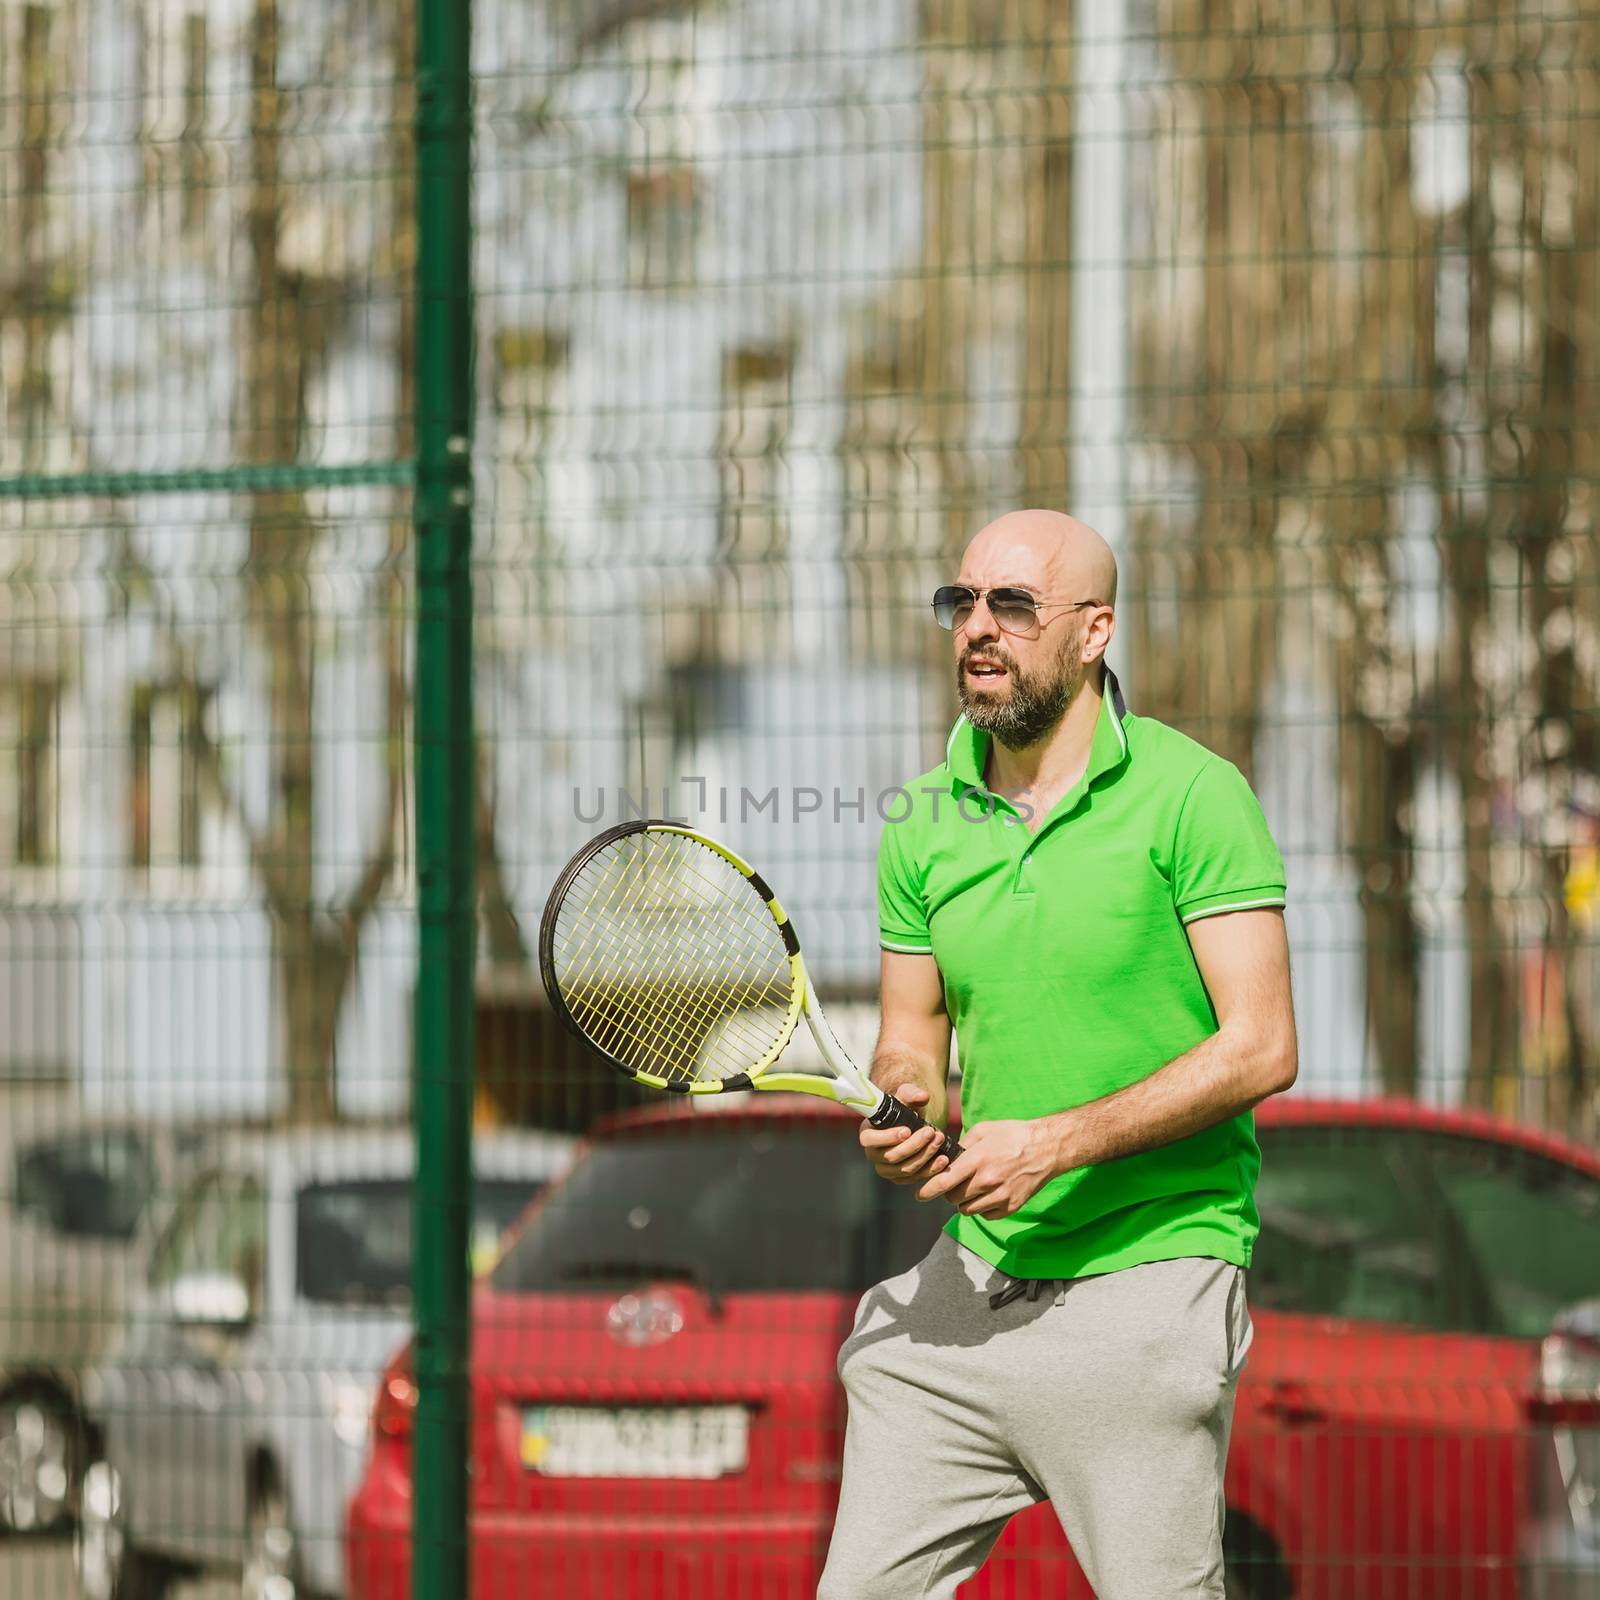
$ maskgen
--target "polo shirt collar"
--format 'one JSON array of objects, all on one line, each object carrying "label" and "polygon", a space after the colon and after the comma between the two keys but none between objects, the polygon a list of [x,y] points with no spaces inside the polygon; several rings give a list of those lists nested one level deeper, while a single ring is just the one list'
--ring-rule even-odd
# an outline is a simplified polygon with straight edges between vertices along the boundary
[{"label": "polo shirt collar", "polygon": [[[1125,727],[1128,711],[1116,674],[1107,667],[1102,709],[1092,742],[1086,772],[1073,793],[1080,793],[1102,775],[1128,762],[1130,758],[1129,745]],[[985,789],[984,774],[991,736],[974,728],[963,713],[952,729],[947,745],[947,765],[954,779],[967,788]]]}]

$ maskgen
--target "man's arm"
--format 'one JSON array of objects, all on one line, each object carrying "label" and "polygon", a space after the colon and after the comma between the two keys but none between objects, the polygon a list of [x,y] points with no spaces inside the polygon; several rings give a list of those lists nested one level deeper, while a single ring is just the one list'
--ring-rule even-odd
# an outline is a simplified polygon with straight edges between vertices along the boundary
[{"label": "man's arm", "polygon": [[912,1133],[900,1128],[877,1130],[862,1122],[859,1140],[880,1175],[902,1183],[917,1182],[949,1165],[943,1156],[934,1157],[948,1113],[946,1085],[951,1031],[939,969],[933,956],[883,951],[880,966],[881,1024],[870,1072],[874,1082],[906,1104],[920,1109],[931,1127]]},{"label": "man's arm", "polygon": [[1251,910],[1198,919],[1186,929],[1196,962],[1219,1019],[1216,1033],[1138,1083],[1084,1105],[1034,1120],[985,1123],[963,1133],[964,1156],[921,1187],[918,1198],[931,1199],[947,1194],[962,1212],[994,1219],[1014,1213],[1049,1179],[1079,1167],[1106,1163],[1175,1142],[1237,1115],[1293,1084],[1298,1069],[1285,922],[1279,910]]}]

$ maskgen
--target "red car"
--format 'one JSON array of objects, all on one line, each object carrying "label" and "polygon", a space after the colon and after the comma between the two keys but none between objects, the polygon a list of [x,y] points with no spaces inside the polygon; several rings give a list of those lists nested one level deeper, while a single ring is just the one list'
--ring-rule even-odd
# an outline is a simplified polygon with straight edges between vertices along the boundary
[{"label": "red car", "polygon": [[[526,1218],[478,1296],[473,1351],[472,1552],[474,1600],[811,1600],[825,1551],[837,1491],[844,1408],[834,1363],[862,1289],[920,1257],[943,1216],[870,1174],[843,1113],[754,1100],[733,1113],[671,1109],[619,1118],[602,1126],[568,1176]],[[1248,1284],[1257,1334],[1240,1390],[1227,1481],[1228,1594],[1239,1600],[1559,1600],[1600,1594],[1600,1156],[1490,1119],[1386,1102],[1330,1103],[1290,1098],[1260,1111],[1262,1233]],[[350,1600],[402,1600],[409,1592],[411,1386],[403,1353],[389,1369],[375,1409],[371,1461],[346,1518]],[[1015,1518],[983,1571],[962,1590],[967,1600],[1031,1600],[1089,1594],[1048,1505]]]}]

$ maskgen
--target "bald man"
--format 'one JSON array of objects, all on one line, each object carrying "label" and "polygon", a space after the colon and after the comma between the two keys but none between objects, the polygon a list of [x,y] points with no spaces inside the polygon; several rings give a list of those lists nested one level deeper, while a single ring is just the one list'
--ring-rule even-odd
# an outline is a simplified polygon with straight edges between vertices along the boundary
[{"label": "bald man", "polygon": [[[872,1076],[935,1125],[920,1131],[861,1129],[863,1152],[879,1174],[953,1213],[935,1248],[916,1269],[868,1291],[839,1359],[849,1410],[841,1502],[819,1600],[914,1600],[955,1595],[1016,1511],[1048,1498],[1100,1600],[1223,1597],[1223,1474],[1235,1387],[1251,1337],[1243,1281],[1258,1223],[1251,1193],[1259,1163],[1250,1108],[1294,1082],[1297,1056],[1284,925],[1284,869],[1253,793],[1234,766],[1159,721],[1131,714],[1104,659],[1115,633],[1116,561],[1102,537],[1070,516],[1024,510],[984,527],[932,607],[952,636],[961,710],[942,763],[912,784],[913,812],[884,830],[879,859],[882,1019]],[[953,1025],[962,1069],[963,1153],[952,1165],[937,1154]]]}]

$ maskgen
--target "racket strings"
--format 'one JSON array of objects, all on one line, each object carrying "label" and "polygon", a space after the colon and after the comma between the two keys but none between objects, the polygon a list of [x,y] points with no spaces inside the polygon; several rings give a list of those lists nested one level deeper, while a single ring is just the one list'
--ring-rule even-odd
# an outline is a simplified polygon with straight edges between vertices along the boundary
[{"label": "racket strings", "polygon": [[[723,1077],[758,1059],[781,1037],[787,1010],[770,1012],[765,1025],[750,1026],[752,1007],[771,1005],[777,985],[770,971],[705,984],[706,962],[685,963],[681,938],[673,961],[681,970],[675,976],[653,951],[656,965],[650,975],[620,987],[615,980],[641,970],[637,951],[617,936],[614,925],[580,952],[564,990],[581,1026],[599,1044],[635,1070],[647,1070],[673,1081],[691,1077]],[[707,1043],[720,1021],[725,1027],[708,1052]],[[613,981],[595,982],[602,973]]]},{"label": "racket strings", "polygon": [[[611,967],[614,974],[626,974],[633,951],[601,921],[585,930],[590,934],[587,945],[565,951],[572,961],[572,972],[562,986],[569,1005],[594,1041],[634,1066],[640,1064],[622,1053],[621,1039],[648,1051],[652,1046],[652,1037],[635,1028],[643,1020],[635,995],[628,988],[608,987],[595,976]],[[654,1006],[655,1042],[660,1043],[663,1036],[683,1050],[693,1050],[696,1040],[690,1013],[692,1001],[689,995],[672,995],[679,1008],[676,1014],[668,1011],[660,984],[649,982],[633,985]],[[564,953],[558,943],[558,965]]]},{"label": "racket strings", "polygon": [[[621,900],[630,883],[624,874],[612,873],[604,899],[580,912],[590,936],[587,954],[592,957],[587,970],[580,961],[573,964],[573,980],[579,1005],[597,1024],[596,1042],[634,1067],[660,1071],[661,1063],[638,1059],[664,1042],[677,1047],[681,1077],[681,1060],[699,1057],[706,1034],[724,1017],[738,1018],[740,1012],[771,1000],[769,980],[758,993],[747,981],[716,1005],[692,982],[657,975],[633,986],[633,994],[599,988],[586,992],[585,977],[609,963],[621,970],[633,964],[626,940],[617,936],[627,910]],[[784,1019],[780,1016],[764,1031],[738,1028],[741,1059],[747,1063],[769,1049]],[[758,935],[774,930],[764,911],[751,915],[749,887],[734,905]],[[724,887],[697,873],[701,888],[724,892]],[[652,1025],[653,1032],[640,1031],[643,1021]],[[636,1048],[625,1055],[622,1040]],[[739,1067],[733,1066],[715,1075],[723,1076]],[[708,1076],[703,1059],[699,1076]],[[742,875],[733,874],[740,885],[746,885]]]},{"label": "racket strings", "polygon": [[[568,980],[562,988],[570,1010],[595,1043],[636,1069],[661,1071],[664,1063],[677,1071],[676,1062],[697,1054],[699,1036],[688,995],[673,996],[676,1004],[669,1007],[664,996],[647,984],[605,983],[590,975],[604,970],[607,955],[625,957],[627,953],[616,948],[614,941],[603,941],[587,952],[592,958],[587,971]],[[615,971],[626,973],[627,961],[618,959]]]},{"label": "racket strings", "polygon": [[794,997],[787,947],[769,911],[745,876],[707,846],[683,835],[647,832],[626,836],[592,859],[563,896],[552,946],[558,986],[570,1014],[591,1041],[635,1071],[645,1071],[672,1082],[725,1078],[749,1068],[781,1043],[790,1026]]},{"label": "racket strings", "polygon": [[[766,1028],[741,1026],[738,1020],[738,996],[716,1005],[693,993],[677,994],[665,1005],[661,996],[649,996],[650,1005],[641,1007],[639,992],[576,995],[568,1005],[579,1014],[577,1019],[595,1043],[636,1070],[641,1068],[669,1078],[726,1076],[761,1058],[781,1033],[785,1013],[777,1013]],[[718,1024],[729,1013],[734,1018],[716,1038],[715,1058],[705,1049]],[[731,1049],[737,1060],[718,1071],[716,1063]]]},{"label": "racket strings", "polygon": [[[650,1001],[662,1007],[679,1006],[689,1022],[712,1022],[732,1009],[750,1007],[764,1003],[774,975],[770,974],[759,995],[748,982],[742,983],[738,991],[720,1006],[714,1006],[690,980],[669,980],[663,974],[640,987]],[[760,945],[773,930],[770,919],[764,912],[751,912],[748,894],[734,905]],[[776,976],[787,980],[786,961]],[[616,940],[607,929],[607,936],[615,950]],[[725,934],[727,930],[719,929],[718,934]]]},{"label": "racket strings", "polygon": [[[658,1039],[671,1040],[692,1057],[719,1021],[732,1030],[743,1060],[749,1062],[752,1047],[760,1054],[769,1047],[784,1022],[788,995],[775,996],[771,974],[765,974],[758,988],[748,977],[731,983],[724,979],[711,989],[700,980],[657,976],[633,986],[630,991],[601,999],[594,1010],[618,1029],[648,1049],[650,1042],[632,1025],[647,1020]],[[782,1006],[777,1016],[752,1028],[747,1016],[759,1007],[771,1007],[777,1000]],[[606,949],[613,958],[618,954],[616,939],[605,940]]]}]

